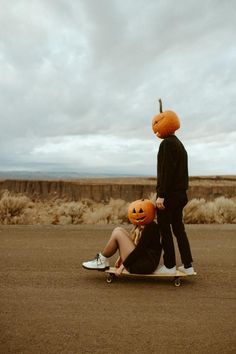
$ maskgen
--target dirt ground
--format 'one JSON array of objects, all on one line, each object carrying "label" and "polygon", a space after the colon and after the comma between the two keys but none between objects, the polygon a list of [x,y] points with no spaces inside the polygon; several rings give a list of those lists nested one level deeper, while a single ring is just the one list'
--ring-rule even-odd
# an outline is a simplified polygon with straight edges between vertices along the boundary
[{"label": "dirt ground", "polygon": [[236,225],[186,225],[195,261],[194,265],[198,273],[196,277],[186,278],[180,287],[175,287],[169,279],[156,280],[132,279],[119,279],[107,285],[104,272],[84,270],[81,266],[82,261],[90,259],[100,250],[110,234],[113,226],[107,225],[94,226],[88,225],[73,226],[0,226],[0,353],[42,354],[46,353],[81,354],[85,353],[118,354],[140,353],[177,354],[200,354],[236,353],[236,271],[235,260],[236,238]]}]

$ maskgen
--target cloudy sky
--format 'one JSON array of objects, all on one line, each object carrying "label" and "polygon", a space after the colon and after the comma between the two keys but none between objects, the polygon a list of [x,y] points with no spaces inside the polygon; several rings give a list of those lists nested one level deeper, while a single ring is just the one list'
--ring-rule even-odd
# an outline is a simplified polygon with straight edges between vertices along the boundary
[{"label": "cloudy sky", "polygon": [[152,133],[151,124],[152,117],[158,112],[158,98],[162,98],[164,110],[173,109],[181,119],[181,127],[177,134],[188,150],[190,175],[236,174],[236,85],[236,31],[235,22],[236,0],[230,0],[157,0],[0,0],[0,167],[1,171],[14,170],[45,171],[65,171],[156,175],[156,155],[161,141]]}]

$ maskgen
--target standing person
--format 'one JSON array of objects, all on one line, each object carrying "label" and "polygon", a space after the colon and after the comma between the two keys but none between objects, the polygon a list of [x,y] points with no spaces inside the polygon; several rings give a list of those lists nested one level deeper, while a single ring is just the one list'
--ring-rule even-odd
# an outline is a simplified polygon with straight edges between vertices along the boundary
[{"label": "standing person", "polygon": [[159,99],[160,107],[160,113],[152,119],[152,128],[157,137],[163,139],[160,145],[157,157],[157,197],[156,201],[157,211],[157,216],[164,254],[164,265],[158,269],[158,273],[163,274],[174,274],[176,271],[176,262],[174,245],[172,231],[176,238],[181,258],[183,265],[177,269],[189,275],[194,274],[194,269],[192,265],[193,260],[188,239],[183,222],[183,207],[187,204],[188,174],[188,158],[187,153],[183,144],[174,134],[176,130],[180,127],[180,123],[176,114],[171,111],[162,112],[162,103]]},{"label": "standing person", "polygon": [[121,227],[116,227],[113,231],[110,238],[104,248],[102,252],[98,253],[94,260],[81,263],[85,269],[94,270],[104,270],[109,268],[109,258],[115,254],[118,249],[119,252],[119,257],[115,264],[116,270],[116,275],[119,276],[125,268],[129,273],[146,274],[152,273],[157,269],[161,255],[162,249],[160,242],[160,236],[157,224],[153,220],[155,217],[155,206],[150,200],[138,200],[130,204],[128,213],[129,219],[135,226],[131,233]]}]

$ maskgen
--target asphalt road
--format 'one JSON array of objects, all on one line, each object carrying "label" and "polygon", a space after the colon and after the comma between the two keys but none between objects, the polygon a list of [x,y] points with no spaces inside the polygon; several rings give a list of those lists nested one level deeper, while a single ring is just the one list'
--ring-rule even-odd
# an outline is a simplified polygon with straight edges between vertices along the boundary
[{"label": "asphalt road", "polygon": [[90,259],[100,250],[110,234],[113,226],[99,226],[80,225],[76,226],[0,226],[0,353],[42,354],[46,353],[81,354],[87,353],[116,354],[143,353],[174,354],[211,354],[236,353],[236,270],[235,261],[236,239],[236,225],[186,225],[196,266],[197,276],[184,279],[180,287],[175,287],[169,279],[148,280],[140,279],[119,279],[111,284],[106,284],[104,272],[84,270],[81,266],[82,261]]}]

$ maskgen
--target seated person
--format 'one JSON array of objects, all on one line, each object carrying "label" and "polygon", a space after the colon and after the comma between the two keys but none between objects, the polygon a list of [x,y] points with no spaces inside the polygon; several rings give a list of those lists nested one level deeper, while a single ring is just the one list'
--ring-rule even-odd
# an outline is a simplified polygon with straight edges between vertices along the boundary
[{"label": "seated person", "polygon": [[129,219],[135,226],[131,233],[121,227],[116,227],[113,231],[110,238],[102,252],[101,252],[92,260],[87,262],[83,262],[82,266],[87,269],[94,270],[104,270],[109,268],[109,258],[115,254],[118,249],[119,251],[119,257],[115,264],[116,270],[116,275],[120,275],[124,269],[124,268],[131,273],[142,274],[149,274],[154,272],[157,268],[160,260],[162,249],[160,241],[160,236],[157,223],[153,221],[155,217],[155,207],[151,201],[144,199],[146,200],[137,200],[129,205],[128,215]]}]

